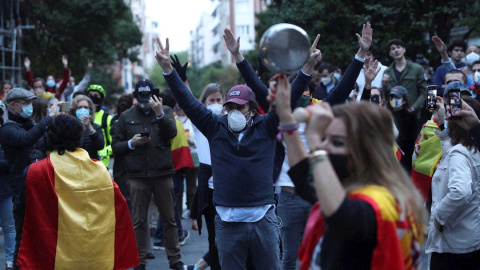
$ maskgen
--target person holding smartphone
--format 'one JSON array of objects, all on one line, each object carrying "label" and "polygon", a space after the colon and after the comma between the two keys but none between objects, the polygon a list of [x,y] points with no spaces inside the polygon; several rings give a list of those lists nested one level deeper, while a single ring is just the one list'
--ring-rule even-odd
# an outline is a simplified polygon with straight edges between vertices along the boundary
[{"label": "person holding smartphone", "polygon": [[[441,140],[442,155],[432,179],[432,202],[429,234],[425,245],[426,253],[432,253],[430,269],[480,269],[480,227],[476,225],[480,223],[480,202],[479,181],[480,153],[468,131],[458,122],[461,118],[453,119],[448,112],[445,116],[445,129],[441,132],[437,133]],[[450,99],[457,102],[454,95],[452,99],[452,93],[458,92],[453,82],[447,86],[444,93],[444,104],[458,105],[445,100]],[[476,116],[480,116],[480,103],[471,97],[466,97],[462,99],[473,110]],[[442,99],[438,98],[437,106],[443,107],[441,103]],[[456,112],[452,116],[459,116]],[[446,106],[447,112],[450,107]]]},{"label": "person holding smartphone", "polygon": [[104,145],[104,138],[101,126],[93,122],[93,118],[95,107],[93,101],[88,97],[83,95],[79,95],[72,100],[72,104],[64,103],[61,110],[67,110],[63,108],[65,104],[68,104],[70,108],[70,114],[77,117],[80,120],[84,127],[83,135],[80,147],[86,150],[91,158],[96,160],[100,160],[98,153],[98,151],[103,149]]}]

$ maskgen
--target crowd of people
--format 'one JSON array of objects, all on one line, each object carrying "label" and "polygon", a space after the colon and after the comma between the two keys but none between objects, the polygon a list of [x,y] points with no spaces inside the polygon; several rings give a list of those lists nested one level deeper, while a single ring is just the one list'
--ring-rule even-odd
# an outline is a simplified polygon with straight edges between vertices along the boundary
[{"label": "crowd of people", "polygon": [[[480,49],[455,39],[447,46],[435,35],[432,40],[443,62],[433,74],[426,59],[412,61],[406,55],[406,44],[400,39],[389,40],[386,48],[393,62],[387,67],[376,59],[379,48],[372,43],[373,28],[366,23],[357,37],[358,49],[345,71],[326,61],[317,47],[320,35],[313,42],[308,60],[296,74],[276,74],[266,86],[241,52],[239,39],[227,28],[224,33],[225,44],[245,82],[226,91],[215,82],[206,85],[198,99],[192,94],[186,73],[188,66],[170,55],[169,41],[156,40],[160,49],[154,54],[169,88],[160,90],[148,79],[138,80],[133,93],[119,96],[112,116],[103,104],[109,90],[90,82],[91,59],[81,82],[77,85],[69,70],[67,57],[62,55],[63,78],[57,81],[53,75],[34,79],[29,58],[24,60],[28,90],[4,81],[0,90],[0,220],[4,236],[6,269],[146,269],[147,260],[155,258],[151,249],[165,249],[170,269],[303,269],[419,269],[421,252],[429,254],[429,269],[480,269],[480,197],[478,180],[480,176]],[[204,223],[207,227],[208,248],[198,262],[187,265],[182,261],[181,248],[191,233],[182,226],[183,196],[184,191],[192,230],[201,230]],[[426,107],[427,95],[434,102]]]}]

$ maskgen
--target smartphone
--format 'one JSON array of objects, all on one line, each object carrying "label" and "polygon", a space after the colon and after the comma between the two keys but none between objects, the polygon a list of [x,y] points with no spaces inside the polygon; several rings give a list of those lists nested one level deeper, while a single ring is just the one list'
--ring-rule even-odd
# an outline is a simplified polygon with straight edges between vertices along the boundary
[{"label": "smartphone", "polygon": [[61,112],[69,112],[70,110],[70,103],[63,103],[61,107]]},{"label": "smartphone", "polygon": [[433,110],[437,109],[436,101],[437,91],[437,86],[435,85],[428,85],[427,88],[427,101],[426,106],[427,110]]},{"label": "smartphone", "polygon": [[153,88],[152,91],[152,96],[157,96],[155,97],[159,98],[159,94],[160,94],[159,88]]},{"label": "smartphone", "polygon": [[462,104],[461,96],[460,93],[460,89],[451,89],[445,98],[445,104],[446,114],[447,118],[452,119],[457,119],[462,118],[459,116],[455,116],[456,112],[461,110]]},{"label": "smartphone", "polygon": [[380,96],[378,95],[372,95],[370,98],[370,102],[372,103],[379,104],[380,102]]},{"label": "smartphone", "polygon": [[149,136],[149,132],[147,131],[148,132],[144,132],[140,133],[141,137],[148,137]]}]

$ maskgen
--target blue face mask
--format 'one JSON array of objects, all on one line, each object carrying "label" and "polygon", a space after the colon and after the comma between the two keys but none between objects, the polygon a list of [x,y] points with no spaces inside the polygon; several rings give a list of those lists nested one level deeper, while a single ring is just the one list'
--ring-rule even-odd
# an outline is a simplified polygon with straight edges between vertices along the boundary
[{"label": "blue face mask", "polygon": [[47,80],[46,85],[50,88],[54,87],[56,85],[54,80]]},{"label": "blue face mask", "polygon": [[32,103],[31,103],[27,105],[23,105],[22,108],[22,113],[21,111],[20,116],[24,118],[28,118],[32,115],[33,111],[33,107]]},{"label": "blue face mask", "polygon": [[90,115],[90,111],[88,109],[84,108],[81,108],[76,110],[76,115],[78,119],[81,119],[83,115],[84,116],[88,116]]}]

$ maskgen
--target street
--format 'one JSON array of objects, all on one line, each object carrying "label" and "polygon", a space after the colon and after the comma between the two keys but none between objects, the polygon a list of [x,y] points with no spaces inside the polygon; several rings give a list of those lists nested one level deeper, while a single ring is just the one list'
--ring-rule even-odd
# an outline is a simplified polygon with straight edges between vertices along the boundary
[{"label": "street", "polygon": [[[182,219],[182,223],[184,227],[184,229],[188,229],[190,232],[190,236],[187,240],[185,245],[181,247],[182,257],[182,261],[186,264],[195,264],[205,253],[208,249],[207,231],[205,225],[202,231],[202,235],[199,235],[197,230],[191,230],[191,220]],[[165,250],[154,250],[153,253],[156,258],[152,260],[148,260],[146,269],[157,270],[168,270],[169,267]],[[0,269],[5,265],[5,253],[3,233],[0,236]],[[153,237],[151,242],[153,245]]]}]

